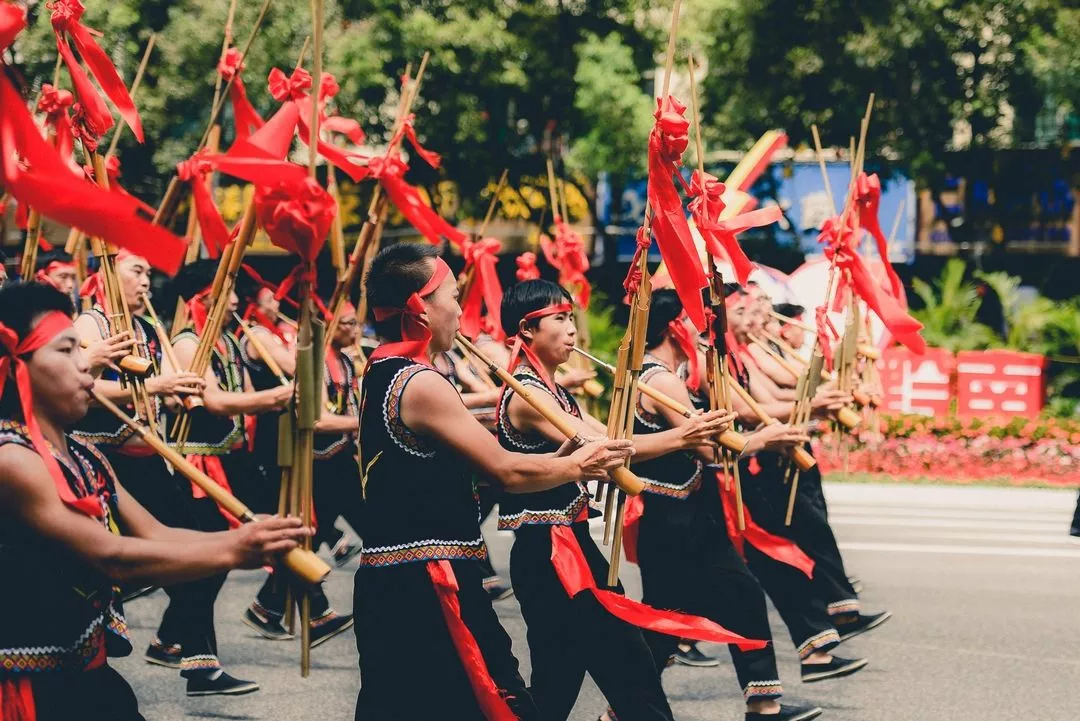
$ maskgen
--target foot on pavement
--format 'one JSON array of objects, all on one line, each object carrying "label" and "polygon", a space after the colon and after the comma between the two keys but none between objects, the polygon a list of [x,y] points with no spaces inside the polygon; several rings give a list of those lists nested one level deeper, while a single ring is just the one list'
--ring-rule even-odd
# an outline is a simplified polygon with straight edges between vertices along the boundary
[{"label": "foot on pavement", "polygon": [[809,721],[816,718],[822,714],[822,709],[818,707],[786,705],[781,704],[779,712],[774,714],[761,713],[757,712],[747,712],[745,715],[745,721]]},{"label": "foot on pavement", "polygon": [[892,617],[891,611],[885,611],[875,614],[865,615],[861,613],[844,618],[837,618],[835,624],[840,637],[840,641],[843,642],[860,634],[874,629],[882,625]]},{"label": "foot on pavement", "polygon": [[340,615],[333,611],[328,611],[324,616],[311,620],[311,648],[315,648],[348,629],[354,625],[354,617],[350,614]]},{"label": "foot on pavement", "polygon": [[706,654],[699,649],[696,643],[680,643],[672,655],[676,663],[693,667],[714,667],[720,665],[720,660],[718,656]]},{"label": "foot on pavement", "polygon": [[242,620],[245,624],[253,629],[264,638],[277,641],[291,640],[295,637],[283,626],[280,618],[263,613],[253,607],[249,607],[244,613]]},{"label": "foot on pavement", "polygon": [[865,667],[869,662],[865,659],[849,659],[833,656],[831,661],[821,664],[801,663],[801,678],[804,683],[808,683],[847,676],[855,673]]},{"label": "foot on pavement", "polygon": [[252,681],[248,681],[235,678],[220,669],[212,672],[204,672],[189,676],[187,682],[187,688],[186,692],[188,696],[237,695],[252,693],[259,690],[259,685]]},{"label": "foot on pavement", "polygon": [[181,646],[178,644],[164,644],[155,638],[148,647],[144,655],[144,659],[147,663],[173,669],[180,669],[183,655]]}]

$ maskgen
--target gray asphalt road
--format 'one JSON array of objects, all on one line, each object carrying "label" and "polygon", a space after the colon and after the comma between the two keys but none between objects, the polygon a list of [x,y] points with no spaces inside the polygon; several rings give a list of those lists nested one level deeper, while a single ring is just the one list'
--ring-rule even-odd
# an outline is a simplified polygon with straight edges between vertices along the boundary
[{"label": "gray asphalt road", "polygon": [[[871,666],[854,677],[805,686],[798,681],[798,662],[774,613],[774,630],[788,699],[822,704],[831,721],[921,721],[925,719],[988,721],[1077,721],[1080,717],[1080,545],[1069,545],[1065,534],[1075,498],[1073,491],[849,485],[827,487],[833,521],[851,572],[863,578],[865,607],[892,610],[896,617],[880,629],[844,645],[843,654],[868,657]],[[262,580],[259,572],[232,573],[217,606],[221,656],[232,674],[260,681],[262,691],[246,697],[187,699],[177,673],[145,664],[138,655],[114,663],[133,684],[149,721],[172,721],[184,718],[314,721],[352,719],[358,675],[352,636],[346,633],[315,650],[312,677],[300,679],[298,642],[269,642],[257,638],[238,619]],[[678,719],[688,721],[741,720],[740,695],[727,655],[719,669],[672,667],[663,680]],[[161,592],[129,604],[128,617],[139,651],[151,638],[166,600]],[[515,601],[496,604],[528,674],[528,655]],[[352,578],[348,568],[333,575],[327,591],[337,609],[351,608]],[[576,721],[594,720],[605,705],[597,690],[588,681],[572,718]],[[489,533],[496,565],[506,563],[509,535]],[[622,578],[632,596],[641,592],[635,566],[627,566]]]}]

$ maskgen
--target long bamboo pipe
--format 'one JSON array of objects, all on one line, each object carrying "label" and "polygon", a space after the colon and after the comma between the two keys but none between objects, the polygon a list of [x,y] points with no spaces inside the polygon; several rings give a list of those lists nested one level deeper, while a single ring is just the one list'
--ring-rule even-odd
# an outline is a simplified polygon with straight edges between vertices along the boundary
[{"label": "long bamboo pipe", "polygon": [[233,312],[234,319],[237,321],[239,327],[269,370],[278,378],[282,386],[286,385],[290,382],[278,363],[273,358],[266,347],[239,314]]},{"label": "long bamboo pipe", "polygon": [[[163,354],[170,364],[175,372],[183,370],[180,364],[168,333],[156,312],[147,293],[143,295],[144,304],[154,326],[155,331],[162,349]],[[183,398],[184,408],[190,409],[204,405],[203,399],[197,396],[190,395]]]},{"label": "long bamboo pipe", "polygon": [[[783,369],[797,378],[803,373],[785,359],[770,348],[761,339],[751,336],[750,341],[759,347],[772,359],[779,364]],[[836,419],[846,430],[851,431],[861,424],[862,418],[853,410],[846,406],[835,411],[834,415]],[[860,406],[868,405],[870,401],[869,395],[857,390],[852,392],[855,400]],[[821,376],[822,380],[828,382],[832,377],[822,369]]]},{"label": "long bamboo pipe", "polygon": [[[768,414],[752,396],[749,392],[744,389],[736,382],[732,382],[727,385],[729,390],[734,391],[749,407],[752,413],[764,424],[770,425],[780,422]],[[792,459],[801,470],[806,471],[816,466],[816,461],[811,454],[802,447],[792,447],[789,452]]]},{"label": "long bamboo pipe", "polygon": [[[534,398],[527,388],[510,373],[482,353],[464,335],[458,334],[457,341],[482,363],[515,393],[528,403],[569,440],[585,443],[583,439],[567,418],[567,413],[552,408]],[[619,467],[610,473],[611,479],[624,492],[631,496],[635,496],[641,493],[645,486],[644,482],[627,467]]]},{"label": "long bamboo pipe", "polygon": [[[91,391],[95,400],[138,434],[145,443],[183,475],[198,486],[219,505],[244,523],[257,522],[255,514],[237,498],[224,489],[161,439],[129,416],[113,403],[95,391]],[[306,583],[318,584],[330,573],[330,567],[313,552],[295,548],[284,555],[283,562],[291,572]]]},{"label": "long bamboo pipe", "polygon": [[[638,383],[638,390],[656,402],[687,418],[694,416],[693,410],[659,390],[645,383]],[[720,445],[737,454],[742,453],[749,441],[744,435],[732,430],[725,430],[716,437]],[[575,351],[596,365],[613,374],[616,370],[614,366],[594,356],[581,348],[575,347]]]}]

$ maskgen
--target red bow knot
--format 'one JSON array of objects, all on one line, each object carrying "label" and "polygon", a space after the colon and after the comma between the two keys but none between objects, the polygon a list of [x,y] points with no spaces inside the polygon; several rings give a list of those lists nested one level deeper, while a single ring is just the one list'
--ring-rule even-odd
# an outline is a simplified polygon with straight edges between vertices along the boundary
[{"label": "red bow knot", "polygon": [[336,96],[340,90],[340,86],[333,74],[325,72],[321,74],[319,96],[320,102],[324,102]]},{"label": "red bow knot", "polygon": [[217,71],[226,82],[232,80],[235,75],[243,70],[245,66],[242,60],[242,53],[236,48],[230,48],[219,62],[217,67]]},{"label": "red bow knot", "polygon": [[297,184],[281,182],[273,185],[256,186],[256,204],[259,222],[275,245],[291,252],[296,253],[309,263],[315,259],[325,240],[337,211],[336,203],[327,191],[314,179],[306,176],[303,181]]},{"label": "red bow knot", "polygon": [[630,302],[630,297],[635,295],[639,288],[642,277],[640,266],[640,260],[643,254],[648,253],[651,243],[651,237],[647,234],[644,225],[637,229],[636,237],[635,252],[627,275],[624,281],[623,285],[627,295],[625,299],[626,304]]},{"label": "red bow knot", "polygon": [[473,242],[466,242],[462,250],[466,261],[465,272],[472,272],[472,279],[462,303],[461,330],[467,336],[474,339],[486,329],[483,314],[483,305],[487,308],[488,329],[497,341],[503,338],[500,313],[503,294],[497,271],[498,254],[501,250],[501,241],[489,237]]},{"label": "red bow knot", "polygon": [[726,207],[721,197],[726,191],[726,185],[716,177],[708,173],[702,174],[700,170],[695,170],[692,174],[689,188],[692,198],[687,207],[693,215],[711,219],[717,219]]},{"label": "red bow knot", "polygon": [[539,269],[537,265],[537,255],[529,250],[520,254],[516,259],[516,277],[519,282],[538,279],[541,277]]},{"label": "red bow knot", "polygon": [[297,101],[306,99],[312,86],[312,78],[309,72],[300,67],[287,77],[284,72],[277,68],[272,68],[268,78],[269,90],[273,98],[281,103],[287,100]]},{"label": "red bow knot", "polygon": [[78,0],[53,0],[45,6],[52,11],[51,22],[55,30],[61,32],[67,32],[72,30],[74,25],[79,25],[85,12],[85,6]]},{"label": "red bow knot", "polygon": [[655,142],[666,161],[678,164],[689,143],[689,121],[685,116],[686,106],[668,94],[664,101],[657,99],[657,109],[654,115],[656,121],[650,139],[650,146]]},{"label": "red bow knot", "polygon": [[97,150],[100,137],[112,127],[112,123],[102,124],[98,116],[91,112],[81,102],[74,104],[71,124],[74,137],[78,139],[87,150],[92,153]]},{"label": "red bow knot", "polygon": [[372,177],[378,180],[382,180],[390,178],[402,178],[409,167],[398,157],[374,157],[369,160],[367,167]]},{"label": "red bow knot", "polygon": [[177,175],[180,180],[186,182],[198,179],[203,180],[213,169],[212,163],[206,158],[204,151],[200,151],[190,158],[177,164]]},{"label": "red bow knot", "polygon": [[888,256],[888,242],[880,226],[879,213],[882,190],[880,178],[875,174],[868,175],[863,171],[856,179],[855,198],[859,224],[869,232],[875,240],[881,261],[885,267],[889,282],[889,292],[898,300],[902,295],[902,284],[891,263]]},{"label": "red bow knot", "polygon": [[58,116],[65,112],[74,102],[74,97],[71,92],[58,88],[46,83],[41,87],[41,95],[37,106],[37,110],[46,114],[46,121],[54,125]]}]

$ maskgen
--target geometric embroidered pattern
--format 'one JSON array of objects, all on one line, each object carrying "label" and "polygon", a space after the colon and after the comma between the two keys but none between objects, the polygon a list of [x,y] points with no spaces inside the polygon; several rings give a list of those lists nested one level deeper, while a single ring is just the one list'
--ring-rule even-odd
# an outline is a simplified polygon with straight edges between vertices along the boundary
[{"label": "geometric embroidered pattern", "polygon": [[800,658],[804,659],[816,651],[830,648],[839,644],[840,640],[838,632],[834,629],[828,629],[809,638],[802,644],[798,646],[798,653]]},{"label": "geometric embroidered pattern", "polygon": [[204,670],[215,670],[221,668],[221,664],[219,660],[215,655],[208,654],[192,656],[183,658],[181,662],[181,671]]},{"label": "geometric embroidered pattern", "polygon": [[743,690],[745,701],[772,699],[780,697],[783,692],[780,680],[756,681],[749,682]]},{"label": "geometric embroidered pattern", "polygon": [[702,474],[702,464],[696,460],[696,470],[692,477],[682,484],[674,484],[646,478],[641,479],[645,482],[644,492],[675,499],[684,500],[700,487]]},{"label": "geometric embroidered pattern", "polygon": [[414,364],[400,369],[395,375],[388,387],[383,405],[383,415],[385,425],[392,440],[403,450],[409,453],[420,457],[429,458],[435,456],[435,451],[427,447],[406,425],[402,420],[400,414],[401,396],[407,383],[418,373],[432,368],[418,364]]},{"label": "geometric embroidered pattern", "polygon": [[860,604],[858,599],[848,599],[827,604],[827,611],[829,615],[834,615],[854,613],[858,613],[860,609]]},{"label": "geometric embroidered pattern", "polygon": [[518,513],[510,515],[500,514],[498,520],[498,530],[515,530],[528,525],[555,525],[568,526],[573,524],[583,509],[587,508],[590,498],[584,487],[578,481],[579,493],[567,507],[563,509],[536,510],[526,509]]},{"label": "geometric embroidered pattern", "polygon": [[483,538],[468,543],[460,542],[428,540],[399,546],[367,549],[363,548],[360,565],[367,567],[380,567],[435,560],[483,560],[487,558],[487,550]]},{"label": "geometric embroidered pattern", "polygon": [[104,642],[103,618],[99,616],[92,621],[90,625],[70,647],[50,646],[11,648],[0,648],[0,671],[6,674],[27,673],[62,670],[83,670],[98,654],[98,650]]}]

